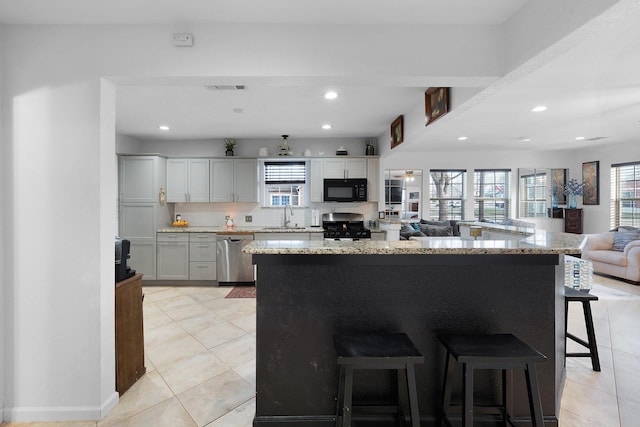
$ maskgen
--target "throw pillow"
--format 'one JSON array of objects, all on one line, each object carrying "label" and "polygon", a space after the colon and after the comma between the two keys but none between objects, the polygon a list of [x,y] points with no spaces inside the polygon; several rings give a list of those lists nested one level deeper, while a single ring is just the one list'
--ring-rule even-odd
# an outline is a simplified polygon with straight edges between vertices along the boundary
[{"label": "throw pillow", "polygon": [[618,251],[622,252],[627,244],[634,240],[640,240],[640,230],[635,231],[627,231],[615,232],[613,238],[613,245],[611,250]]},{"label": "throw pillow", "polygon": [[420,227],[421,231],[428,236],[435,236],[439,237],[448,236],[453,236],[453,229],[450,225],[446,226],[439,226],[433,225],[421,224]]},{"label": "throw pillow", "polygon": [[426,237],[426,235],[420,231],[415,230],[411,225],[402,224],[400,231],[400,236],[401,240],[407,240],[411,237],[416,236],[422,237]]},{"label": "throw pillow", "polygon": [[419,224],[417,223],[410,223],[410,225],[415,229],[413,230],[420,231]]}]

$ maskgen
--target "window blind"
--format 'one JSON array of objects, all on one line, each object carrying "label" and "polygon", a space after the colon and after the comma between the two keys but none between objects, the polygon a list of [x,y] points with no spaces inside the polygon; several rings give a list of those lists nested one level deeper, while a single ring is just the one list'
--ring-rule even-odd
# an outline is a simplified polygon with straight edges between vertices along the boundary
[{"label": "window blind", "polygon": [[303,161],[294,161],[290,162],[265,162],[265,184],[304,184],[306,181],[306,163]]}]

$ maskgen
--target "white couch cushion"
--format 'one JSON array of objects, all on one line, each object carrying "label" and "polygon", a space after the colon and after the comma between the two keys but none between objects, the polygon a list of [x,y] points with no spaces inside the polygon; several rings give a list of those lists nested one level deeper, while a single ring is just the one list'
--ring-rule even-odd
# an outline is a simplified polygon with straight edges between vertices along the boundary
[{"label": "white couch cushion", "polygon": [[585,251],[583,254],[583,258],[604,263],[609,264],[625,267],[627,266],[627,258],[623,252],[614,251],[606,250],[596,250],[592,251]]}]

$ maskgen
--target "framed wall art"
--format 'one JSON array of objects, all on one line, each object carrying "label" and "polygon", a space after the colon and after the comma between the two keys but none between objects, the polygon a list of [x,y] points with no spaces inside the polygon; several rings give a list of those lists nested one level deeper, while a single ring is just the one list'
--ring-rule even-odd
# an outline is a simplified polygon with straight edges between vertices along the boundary
[{"label": "framed wall art", "polygon": [[403,142],[403,116],[401,115],[392,122],[390,130],[391,140],[391,147],[392,149]]},{"label": "framed wall art", "polygon": [[583,195],[583,205],[599,205],[599,161],[588,162],[582,163],[582,180],[584,184]]},{"label": "framed wall art", "polygon": [[564,187],[567,181],[568,173],[568,169],[551,169],[552,189],[552,200],[556,199],[555,200],[556,204],[566,204],[566,197],[564,193]]},{"label": "framed wall art", "polygon": [[435,121],[439,118],[448,113],[449,109],[449,87],[431,87],[425,91],[425,126],[427,126]]}]

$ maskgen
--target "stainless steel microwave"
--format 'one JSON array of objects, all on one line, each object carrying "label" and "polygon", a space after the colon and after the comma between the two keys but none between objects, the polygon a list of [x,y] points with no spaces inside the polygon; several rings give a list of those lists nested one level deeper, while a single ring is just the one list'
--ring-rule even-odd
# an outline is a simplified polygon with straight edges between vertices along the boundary
[{"label": "stainless steel microwave", "polygon": [[367,179],[324,179],[324,201],[341,202],[362,202],[367,201]]}]

